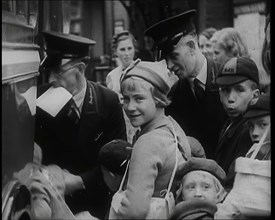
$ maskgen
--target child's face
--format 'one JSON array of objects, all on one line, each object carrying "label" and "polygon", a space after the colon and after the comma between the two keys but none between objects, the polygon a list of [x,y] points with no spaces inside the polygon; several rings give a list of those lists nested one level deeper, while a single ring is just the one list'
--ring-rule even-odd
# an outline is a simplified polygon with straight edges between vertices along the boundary
[{"label": "child's face", "polygon": [[254,97],[254,93],[259,90],[252,90],[251,87],[251,82],[247,80],[245,81],[237,84],[226,86],[221,86],[220,89],[220,98],[224,108],[226,112],[230,118],[234,118],[237,117],[246,111],[249,104],[253,98]]},{"label": "child's face", "polygon": [[218,193],[216,188],[215,185],[213,176],[209,173],[204,171],[191,171],[185,175],[182,181],[182,199],[186,201],[187,200],[193,198],[197,198],[206,200],[211,201],[216,203],[218,199],[217,196]]},{"label": "child's face", "polygon": [[159,110],[160,109],[156,107],[156,103],[152,95],[152,93],[150,89],[151,85],[145,81],[136,79],[129,78],[131,79],[126,79],[122,84],[126,83],[123,90],[123,99],[124,97],[123,105],[125,112],[129,119],[133,127],[142,127],[147,124],[155,118]]},{"label": "child's face", "polygon": [[266,116],[259,117],[251,119],[248,121],[250,136],[253,143],[258,143],[263,135],[265,131],[269,125],[270,123],[270,115],[266,115]]}]

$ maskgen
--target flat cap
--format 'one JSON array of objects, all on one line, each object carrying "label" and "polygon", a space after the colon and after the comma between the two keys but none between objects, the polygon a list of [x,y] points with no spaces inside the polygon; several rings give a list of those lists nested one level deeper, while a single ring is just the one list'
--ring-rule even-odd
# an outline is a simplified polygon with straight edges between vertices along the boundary
[{"label": "flat cap", "polygon": [[143,79],[153,85],[166,95],[167,95],[170,89],[169,85],[167,84],[168,80],[168,75],[169,71],[167,68],[166,62],[164,60],[159,62],[156,62],[142,61],[138,59],[132,63],[126,70],[125,68],[123,79],[122,77],[121,83],[126,79],[133,76],[136,77]]},{"label": "flat cap", "polygon": [[182,164],[178,169],[176,174],[176,178],[177,180],[181,180],[186,174],[192,171],[194,171],[199,170],[208,172],[213,175],[223,184],[225,180],[226,176],[225,172],[224,171],[217,163],[217,162],[211,159],[201,158],[192,157],[190,160],[185,163]]},{"label": "flat cap", "polygon": [[90,39],[83,37],[71,34],[68,34],[51,31],[43,31],[42,33],[44,37],[46,45],[46,51],[47,55],[45,59],[42,61],[41,66],[42,67],[46,69],[49,68],[55,68],[59,67],[62,63],[62,59],[78,59],[80,58],[89,56],[89,49],[91,45],[95,45],[96,42]]},{"label": "flat cap", "polygon": [[161,21],[153,25],[146,30],[145,30],[144,34],[149,36],[152,37],[156,45],[160,50],[167,51],[167,52],[171,50],[172,46],[172,45],[176,45],[181,37],[186,35],[195,29],[192,18],[196,12],[196,10],[192,9],[194,10],[189,10],[177,15]]},{"label": "flat cap", "polygon": [[110,142],[109,142],[102,147],[99,152],[98,159],[99,163],[112,172],[117,174],[121,174],[122,175],[125,171],[127,163],[127,162],[130,158],[131,157],[132,147],[130,143],[124,140],[120,139],[116,139]]},{"label": "flat cap", "polygon": [[210,201],[196,198],[193,198],[186,201],[183,201],[177,204],[173,213],[170,217],[169,219],[182,219],[180,220],[187,219],[214,219],[214,215],[217,211],[217,207],[215,203]]},{"label": "flat cap", "polygon": [[245,118],[252,118],[259,117],[267,115],[271,114],[270,113],[270,95],[271,94],[268,93],[260,95],[257,101],[254,105],[249,105],[247,109],[247,110],[243,116]]},{"label": "flat cap", "polygon": [[218,76],[216,79],[216,83],[219,85],[233,85],[244,81],[248,79],[249,79],[255,82],[259,85],[259,74],[257,66],[253,60],[249,58],[245,57],[234,57],[230,59],[222,66],[222,67]]}]

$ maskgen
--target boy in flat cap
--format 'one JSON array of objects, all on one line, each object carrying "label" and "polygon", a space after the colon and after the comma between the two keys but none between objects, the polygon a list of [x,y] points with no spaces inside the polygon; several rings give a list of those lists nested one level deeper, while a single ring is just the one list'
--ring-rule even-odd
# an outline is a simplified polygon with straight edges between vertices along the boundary
[{"label": "boy in flat cap", "polygon": [[229,117],[221,131],[219,142],[217,146],[215,159],[220,166],[221,166],[229,177],[233,173],[229,174],[232,170],[229,173],[229,168],[236,158],[245,155],[252,145],[252,142],[250,138],[247,118],[244,118],[243,115],[250,104],[255,104],[259,96],[260,92],[258,88],[259,82],[259,76],[258,69],[254,61],[249,58],[243,57],[234,57],[227,61],[222,67],[219,75],[216,80],[216,81],[220,88],[220,98],[225,110]]},{"label": "boy in flat cap", "polygon": [[177,75],[179,79],[173,86],[168,96],[172,102],[166,109],[166,114],[172,116],[180,125],[187,135],[198,139],[204,148],[207,158],[213,158],[214,151],[213,147],[217,145],[218,141],[218,136],[224,122],[225,122],[226,116],[219,99],[218,87],[215,84],[215,78],[218,72],[217,67],[211,59],[205,57],[200,50],[198,43],[198,37],[192,19],[196,11],[190,10],[183,13],[159,22],[146,30],[145,35],[151,36],[154,40],[159,52],[159,59],[165,59],[169,70]]},{"label": "boy in flat cap", "polygon": [[[93,175],[94,169],[98,164],[97,158],[100,148],[105,144],[114,139],[126,139],[125,123],[123,117],[123,113],[116,93],[91,81],[87,81],[84,75],[89,52],[89,46],[94,45],[95,41],[79,36],[50,31],[46,31],[42,33],[45,37],[47,57],[42,61],[40,70],[42,74],[47,73],[49,74],[50,83],[42,86],[38,88],[38,106],[36,111],[35,142],[41,147],[43,156],[42,161],[43,165],[55,164],[63,169],[68,170],[64,172],[66,185],[65,196],[66,202],[74,213],[89,209],[90,198],[92,190],[90,180]],[[46,104],[41,105],[41,101],[42,97],[47,100]],[[56,109],[56,104],[60,104],[58,111],[53,112],[52,109]]]},{"label": "boy in flat cap", "polygon": [[217,209],[216,204],[222,202],[226,194],[224,189],[222,185],[226,177],[225,173],[221,167],[213,160],[204,158],[192,158],[187,162],[180,166],[177,172],[175,181],[181,185],[177,191],[177,197],[175,210],[171,218],[172,219],[201,219],[208,218],[213,219],[215,213]]},{"label": "boy in flat cap", "polygon": [[[139,129],[133,139],[133,149],[128,170],[128,178],[127,183],[123,192],[120,197],[115,195],[116,206],[112,207],[117,218],[136,219],[154,218],[157,216],[162,219],[169,217],[161,209],[161,214],[155,213],[154,217],[150,217],[150,203],[152,197],[165,198],[169,183],[173,181],[173,173],[175,174],[176,168],[187,160],[191,155],[190,145],[185,134],[176,121],[164,114],[164,108],[170,103],[166,96],[170,89],[167,83],[168,74],[168,70],[165,62],[148,62],[137,60],[125,70],[121,83],[121,89],[123,97],[123,107],[132,125]],[[178,139],[179,147],[176,143]]]},{"label": "boy in flat cap", "polygon": [[[96,171],[93,176],[93,181],[91,181],[92,185],[90,185],[93,191],[91,195],[91,203],[89,209],[91,215],[100,219],[106,219],[111,203],[113,194],[118,190],[123,175],[126,169],[129,158],[130,160],[132,148],[131,144],[124,140],[118,139],[114,140],[109,142],[102,147],[99,152],[98,157],[98,161],[99,165],[96,169]],[[77,217],[80,217],[79,213]]]},{"label": "boy in flat cap", "polygon": [[[270,117],[270,94],[268,93],[260,95],[258,100],[255,105],[250,105],[247,110],[243,117],[248,119],[248,123],[250,135],[251,141],[252,139],[253,144],[252,148],[249,150],[246,156],[250,157],[254,151],[256,146],[255,143],[259,143],[260,141],[267,129],[270,129],[271,124]],[[267,138],[264,142],[255,158],[255,159],[262,160],[271,160],[271,153],[270,136],[270,132],[268,137],[267,135]]]}]

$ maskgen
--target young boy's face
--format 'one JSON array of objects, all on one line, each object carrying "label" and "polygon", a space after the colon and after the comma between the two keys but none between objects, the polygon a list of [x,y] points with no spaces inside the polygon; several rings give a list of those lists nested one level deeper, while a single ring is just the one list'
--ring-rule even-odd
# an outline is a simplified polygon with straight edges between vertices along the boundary
[{"label": "young boy's face", "polygon": [[191,171],[185,175],[182,181],[182,199],[186,201],[187,200],[193,198],[197,198],[206,200],[211,201],[216,203],[218,198],[217,193],[218,195],[217,189],[215,186],[215,184],[213,176],[209,173],[205,171]]},{"label": "young boy's face", "polygon": [[258,89],[254,90],[252,90],[251,85],[252,81],[247,80],[240,83],[232,85],[225,86],[221,86],[220,89],[220,98],[224,108],[226,112],[230,118],[234,118],[237,117],[246,111],[249,104],[253,98],[255,93],[259,90]]},{"label": "young boy's face", "polygon": [[157,113],[160,109],[156,107],[156,105],[155,101],[150,90],[150,84],[145,81],[141,80],[143,81],[129,78],[131,79],[126,79],[122,84],[126,83],[123,90],[123,99],[124,97],[123,105],[125,112],[129,119],[133,127],[141,127],[145,125],[151,121],[156,117]]},{"label": "young boy's face", "polygon": [[270,123],[270,115],[266,115],[266,116],[259,117],[251,119],[249,119],[248,123],[250,135],[251,139],[253,143],[258,143],[263,135],[265,131],[268,127]]}]

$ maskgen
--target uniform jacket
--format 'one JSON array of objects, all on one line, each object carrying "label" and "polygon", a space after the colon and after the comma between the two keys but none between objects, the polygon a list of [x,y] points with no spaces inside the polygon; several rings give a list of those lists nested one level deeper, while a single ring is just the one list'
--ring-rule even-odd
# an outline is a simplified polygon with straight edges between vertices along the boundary
[{"label": "uniform jacket", "polygon": [[171,124],[171,119],[172,120],[176,131],[176,134],[179,138],[179,143],[182,147],[183,151],[187,158],[190,158],[191,152],[187,137],[186,136],[178,124],[172,119],[165,116],[160,116],[156,122],[148,124],[137,136],[137,139],[134,144],[128,172],[128,180],[125,195],[122,200],[120,209],[118,211],[118,216],[122,218],[131,219],[135,218],[144,219],[149,210],[150,202],[151,197],[161,197],[161,191],[167,189],[170,178],[175,164],[176,156],[176,149],[178,152],[178,166],[186,161],[179,151],[175,144]]},{"label": "uniform jacket", "polygon": [[[118,138],[126,140],[126,132],[122,109],[117,96],[114,92],[93,82],[87,81],[87,88],[80,118],[78,122],[68,116],[70,100],[55,117],[53,117],[38,107],[36,114],[35,139],[36,143],[41,147],[43,155],[43,165],[56,164],[62,168],[76,175],[80,175],[82,177],[87,195],[89,190],[89,181],[92,181],[94,169],[98,164],[97,158],[99,150],[105,143]],[[51,85],[45,85],[40,88],[38,92],[38,96],[48,89]]]},{"label": "uniform jacket", "polygon": [[225,121],[227,117],[220,100],[219,95],[218,87],[215,83],[215,79],[217,72],[217,68],[215,64],[211,60],[207,59],[207,76],[205,88],[204,98],[202,102],[198,103],[190,87],[188,79],[179,79],[171,89],[169,96],[172,102],[166,109],[166,114],[172,116],[179,124],[188,136],[192,136],[199,140],[203,147],[207,158],[213,159],[214,149],[218,142],[219,134]]},{"label": "uniform jacket", "polygon": [[[248,151],[252,145],[252,142],[249,133],[249,129],[247,123],[247,119],[240,117],[234,122],[226,132],[224,132],[225,130],[228,126],[230,122],[229,118],[223,128],[221,132],[219,143],[217,146],[215,154],[215,158],[217,163],[223,168],[227,175],[228,175],[229,172],[229,168],[234,162],[237,157],[244,156]],[[230,170],[233,171],[231,168]]]}]

